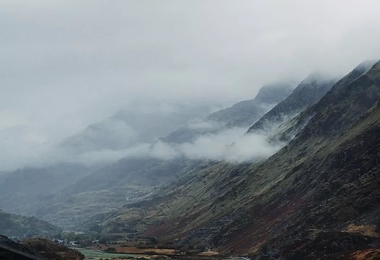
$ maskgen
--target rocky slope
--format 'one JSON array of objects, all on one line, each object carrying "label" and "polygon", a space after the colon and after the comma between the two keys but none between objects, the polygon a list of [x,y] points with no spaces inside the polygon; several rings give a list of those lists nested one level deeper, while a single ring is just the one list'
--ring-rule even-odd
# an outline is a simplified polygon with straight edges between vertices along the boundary
[{"label": "rocky slope", "polygon": [[[368,70],[377,62],[373,61],[367,61],[360,64],[353,70],[348,74],[337,82],[327,95],[321,98],[320,102],[319,102],[312,106],[308,109],[304,111],[296,117],[283,125],[279,132],[280,139],[287,140],[293,138],[295,134],[299,132],[309,121],[312,118],[320,111],[324,110],[328,106],[335,102],[340,101],[340,103],[349,106],[350,99],[345,99],[345,96],[349,88],[356,87],[349,85],[369,71]],[[363,113],[363,111],[361,110],[356,111],[356,106],[349,109],[354,113]],[[363,94],[366,95],[371,95],[370,91]],[[344,111],[342,111],[342,115],[346,115]],[[356,85],[361,84],[361,82],[357,82]],[[360,87],[356,90],[360,92]],[[363,93],[357,93],[358,96]]]},{"label": "rocky slope", "polygon": [[100,215],[93,219],[99,227],[110,230],[110,226],[133,226],[147,236],[155,236],[162,242],[172,243],[184,247],[215,248],[224,253],[238,255],[248,254],[255,259],[347,259],[362,255],[377,254],[380,208],[379,178],[380,128],[380,61],[370,69],[366,69],[356,74],[355,70],[336,84],[331,89],[318,103],[301,113],[300,118],[307,118],[303,126],[293,127],[294,137],[289,144],[267,160],[252,164],[236,165],[221,163],[204,163],[164,187],[148,200],[126,205],[121,210],[108,214]]}]

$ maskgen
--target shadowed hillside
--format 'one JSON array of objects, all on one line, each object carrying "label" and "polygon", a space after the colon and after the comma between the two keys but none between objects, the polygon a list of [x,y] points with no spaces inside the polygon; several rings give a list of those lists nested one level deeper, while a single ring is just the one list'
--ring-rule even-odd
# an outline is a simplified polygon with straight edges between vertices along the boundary
[{"label": "shadowed hillside", "polygon": [[135,226],[147,236],[155,236],[164,242],[176,241],[177,246],[186,248],[197,247],[207,247],[216,248],[221,251],[238,255],[247,254],[256,259],[308,259],[328,255],[333,259],[343,259],[351,254],[364,254],[372,245],[378,244],[379,216],[379,166],[378,157],[380,153],[379,138],[380,106],[380,63],[376,63],[368,72],[363,72],[349,82],[343,83],[351,74],[333,86],[331,90],[315,105],[305,111],[304,114],[312,113],[312,117],[289,144],[267,160],[253,164],[233,165],[222,163],[205,163],[166,185],[148,200],[126,205],[123,209],[111,214],[100,215],[91,220],[98,222],[100,227],[106,229],[118,223]]}]

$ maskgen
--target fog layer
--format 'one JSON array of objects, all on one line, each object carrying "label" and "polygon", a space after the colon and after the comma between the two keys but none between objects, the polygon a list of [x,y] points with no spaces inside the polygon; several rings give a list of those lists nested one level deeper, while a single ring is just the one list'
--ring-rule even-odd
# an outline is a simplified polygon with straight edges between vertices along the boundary
[{"label": "fog layer", "polygon": [[195,0],[191,1],[173,0],[158,1],[150,0],[127,1],[123,0],[104,1],[100,0],[64,1],[35,0],[31,1],[12,0],[0,2],[0,75],[0,160],[5,163],[0,166],[0,170],[12,169],[38,161],[46,161],[48,150],[68,137],[79,133],[89,125],[107,118],[119,111],[136,103],[167,102],[181,103],[185,102],[226,106],[253,97],[263,84],[274,81],[303,78],[312,71],[321,71],[333,74],[344,74],[362,61],[368,59],[377,59],[380,55],[380,34],[376,33],[380,25],[380,3],[376,0],[353,1],[301,0],[277,0],[259,1],[245,0],[229,1]]}]

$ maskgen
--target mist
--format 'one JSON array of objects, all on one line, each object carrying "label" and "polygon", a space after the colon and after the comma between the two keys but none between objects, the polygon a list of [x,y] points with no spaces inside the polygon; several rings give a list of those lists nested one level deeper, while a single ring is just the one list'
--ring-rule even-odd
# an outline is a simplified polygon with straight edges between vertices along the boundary
[{"label": "mist", "polygon": [[[380,35],[375,33],[380,26],[379,1],[367,0],[358,2],[314,0],[310,1],[290,0],[253,1],[249,0],[227,1],[177,1],[169,0],[162,2],[147,0],[134,1],[112,0],[55,1],[39,0],[29,2],[14,0],[0,2],[0,28],[2,35],[0,42],[0,87],[2,91],[0,98],[0,170],[10,170],[29,165],[41,165],[51,163],[56,160],[71,160],[68,154],[56,151],[56,147],[66,139],[84,131],[89,125],[105,120],[121,110],[130,110],[138,104],[172,104],[193,104],[217,108],[226,107],[242,100],[253,98],[261,86],[269,82],[302,79],[312,71],[319,71],[335,75],[345,74],[362,61],[380,57]],[[217,143],[223,136],[209,136],[178,148],[157,146],[158,150],[170,157],[179,152],[191,158],[203,157],[211,158],[211,150],[216,153],[214,158],[224,158],[220,151],[228,142]],[[84,149],[87,157],[103,154],[106,161],[118,159],[125,150],[132,149],[130,153],[139,153],[149,143],[136,141],[130,147]],[[115,136],[129,140],[138,133],[129,129],[130,125],[117,122]],[[207,145],[215,147],[204,153],[195,151]],[[235,130],[224,134],[223,139],[235,135]],[[257,144],[266,147],[258,136]]]},{"label": "mist", "polygon": [[173,160],[179,158],[185,158],[191,160],[200,160],[223,161],[230,163],[240,163],[265,159],[273,154],[283,147],[284,143],[278,141],[275,143],[268,140],[271,132],[246,134],[247,128],[228,128],[216,133],[207,133],[200,136],[193,142],[189,142],[178,144],[170,143],[166,143],[159,140],[152,144],[140,144],[134,147],[122,150],[113,150],[105,149],[98,151],[87,152],[68,160],[74,162],[79,162],[91,165],[95,163],[111,163],[123,158],[153,158],[163,160]]}]

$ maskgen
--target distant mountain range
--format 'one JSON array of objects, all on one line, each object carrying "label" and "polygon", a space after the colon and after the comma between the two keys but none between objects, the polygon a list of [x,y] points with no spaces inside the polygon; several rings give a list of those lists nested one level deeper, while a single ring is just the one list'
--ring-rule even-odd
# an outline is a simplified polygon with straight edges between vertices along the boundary
[{"label": "distant mountain range", "polygon": [[112,116],[100,122],[92,124],[81,132],[64,140],[60,145],[60,147],[70,153],[81,153],[101,150],[105,149],[114,150],[119,150],[128,148],[143,143],[152,143],[157,139],[168,134],[178,128],[184,125],[189,121],[207,116],[215,105],[213,104],[207,105],[187,104],[175,104],[161,102],[163,103],[141,104],[137,107],[126,110],[122,110],[116,113]]}]

